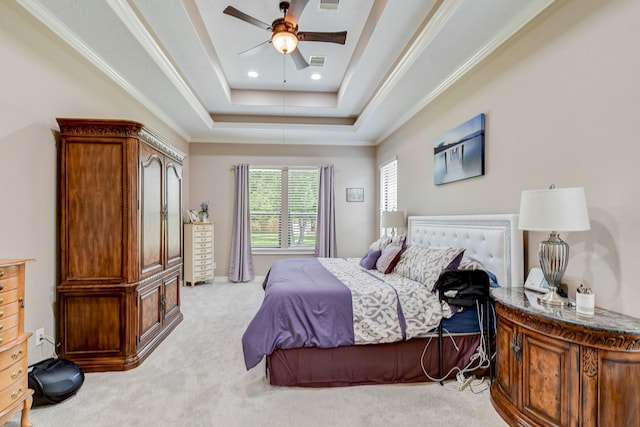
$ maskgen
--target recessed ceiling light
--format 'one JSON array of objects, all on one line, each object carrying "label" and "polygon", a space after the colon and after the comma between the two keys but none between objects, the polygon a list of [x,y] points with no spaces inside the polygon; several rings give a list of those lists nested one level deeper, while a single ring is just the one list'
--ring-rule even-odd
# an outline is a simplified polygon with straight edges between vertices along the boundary
[{"label": "recessed ceiling light", "polygon": [[255,71],[249,71],[248,74],[249,77],[254,78],[258,77],[258,73]]},{"label": "recessed ceiling light", "polygon": [[322,79],[320,78],[322,77],[319,73],[315,73],[311,75],[311,79],[316,80]]}]

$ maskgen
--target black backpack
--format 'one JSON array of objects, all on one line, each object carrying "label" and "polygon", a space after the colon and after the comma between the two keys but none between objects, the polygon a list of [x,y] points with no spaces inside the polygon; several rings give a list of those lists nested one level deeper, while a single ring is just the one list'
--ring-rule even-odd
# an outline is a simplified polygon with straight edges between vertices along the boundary
[{"label": "black backpack", "polygon": [[476,302],[483,303],[489,298],[489,291],[490,283],[488,274],[483,270],[475,269],[473,270],[447,270],[441,273],[435,285],[439,293],[440,300],[443,300],[452,305],[468,307],[474,306]]}]

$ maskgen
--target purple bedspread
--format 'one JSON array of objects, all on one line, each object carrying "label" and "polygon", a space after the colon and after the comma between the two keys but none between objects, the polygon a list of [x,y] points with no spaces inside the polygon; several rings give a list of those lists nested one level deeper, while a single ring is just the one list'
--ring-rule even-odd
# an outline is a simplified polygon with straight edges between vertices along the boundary
[{"label": "purple bedspread", "polygon": [[284,259],[275,262],[264,281],[265,295],[264,300],[259,310],[248,326],[242,338],[244,357],[247,370],[257,365],[265,355],[269,355],[277,348],[286,349],[304,347],[314,347],[329,348],[354,344],[352,302],[350,290],[321,265],[316,258]]}]

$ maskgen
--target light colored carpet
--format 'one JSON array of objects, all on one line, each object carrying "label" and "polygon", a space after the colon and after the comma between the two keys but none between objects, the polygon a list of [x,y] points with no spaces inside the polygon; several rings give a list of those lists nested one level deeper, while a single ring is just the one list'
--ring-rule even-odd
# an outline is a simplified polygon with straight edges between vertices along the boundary
[{"label": "light colored carpet", "polygon": [[[33,408],[29,415],[35,427],[110,426],[231,426],[399,426],[415,425],[438,426],[506,426],[492,407],[488,390],[475,395],[469,388],[461,392],[452,391],[435,383],[403,385],[364,386],[318,389],[273,387],[266,382],[264,363],[249,371],[245,370],[242,356],[241,337],[248,323],[260,304],[263,294],[259,279],[252,283],[232,284],[216,279],[216,283],[181,288],[184,320],[162,344],[137,368],[124,372],[88,373],[77,395],[57,405]],[[6,426],[19,427],[19,413]]]}]

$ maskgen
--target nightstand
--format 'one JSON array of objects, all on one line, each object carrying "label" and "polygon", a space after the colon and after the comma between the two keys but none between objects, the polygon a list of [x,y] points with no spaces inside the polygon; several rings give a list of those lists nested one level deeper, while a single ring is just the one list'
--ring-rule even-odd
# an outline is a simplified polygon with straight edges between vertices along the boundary
[{"label": "nightstand", "polygon": [[638,404],[637,386],[640,382],[640,319],[596,307],[594,315],[585,316],[576,312],[575,308],[547,307],[536,303],[536,293],[529,300],[523,288],[500,288],[491,290],[497,316],[496,343],[496,378],[491,387],[491,400],[498,413],[509,423],[520,425],[593,426],[640,426],[640,408]]}]

